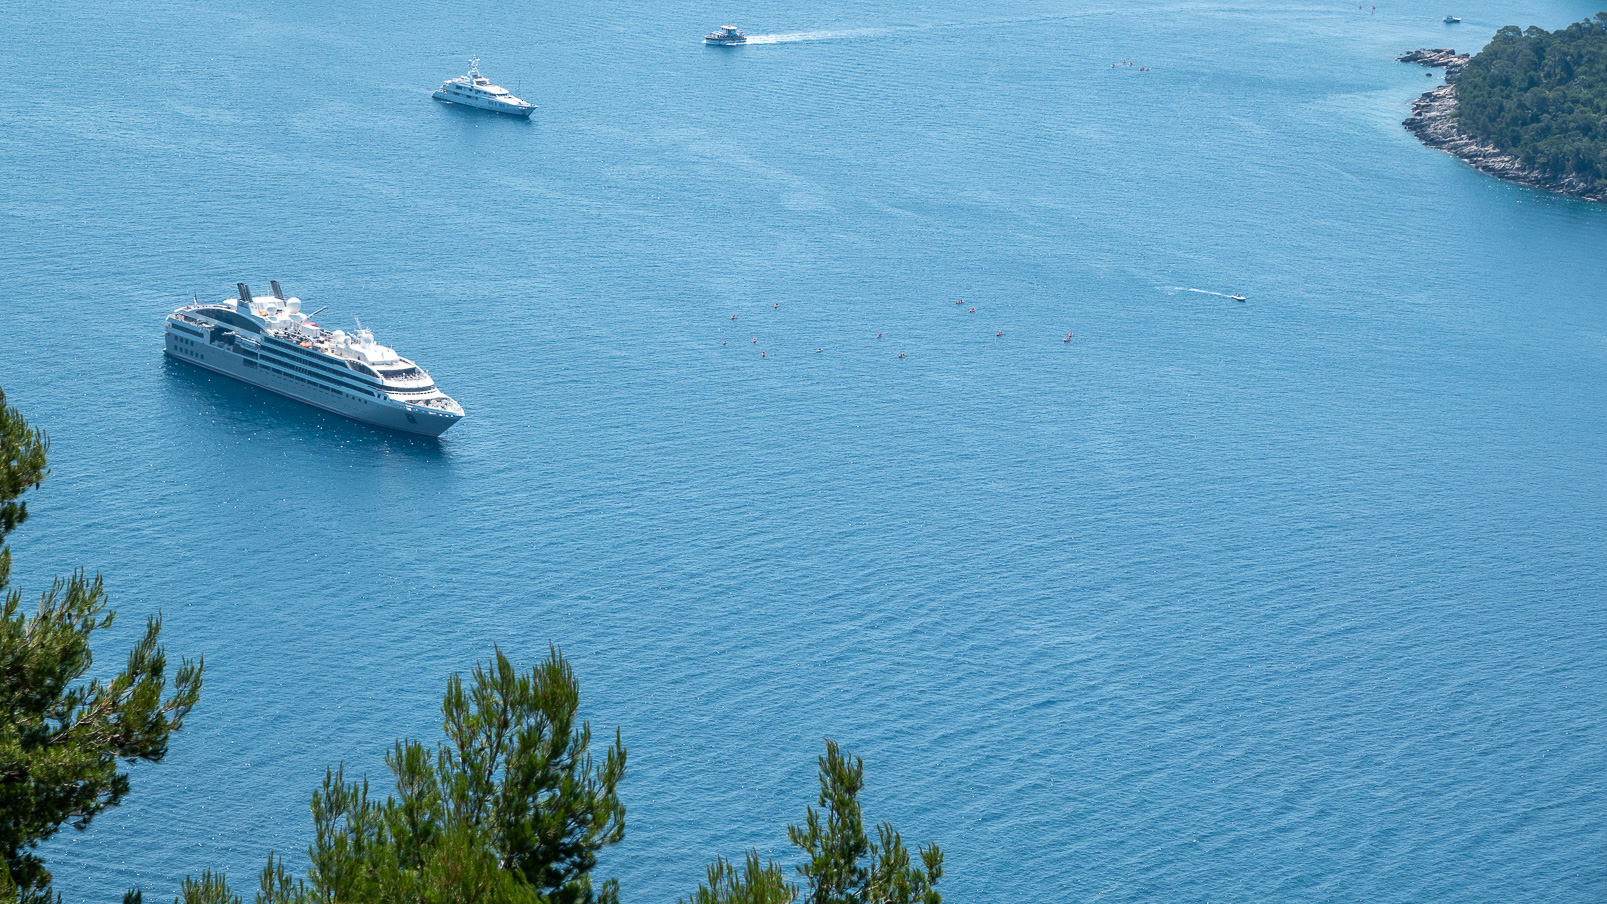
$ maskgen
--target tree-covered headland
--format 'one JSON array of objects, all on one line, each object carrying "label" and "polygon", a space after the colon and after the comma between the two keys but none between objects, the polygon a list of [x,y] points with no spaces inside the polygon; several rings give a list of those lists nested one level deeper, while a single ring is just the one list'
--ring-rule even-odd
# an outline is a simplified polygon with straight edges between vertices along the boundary
[{"label": "tree-covered headland", "polygon": [[1457,127],[1465,134],[1488,143],[1517,158],[1552,180],[1573,177],[1593,187],[1607,187],[1607,16],[1606,12],[1556,31],[1508,26],[1501,28],[1487,46],[1468,61],[1455,82]]}]

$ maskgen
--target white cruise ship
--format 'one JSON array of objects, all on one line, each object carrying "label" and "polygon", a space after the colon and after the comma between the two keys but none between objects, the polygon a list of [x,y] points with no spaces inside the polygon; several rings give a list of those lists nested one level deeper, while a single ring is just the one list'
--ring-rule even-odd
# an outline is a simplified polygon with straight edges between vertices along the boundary
[{"label": "white cruise ship", "polygon": [[537,107],[514,96],[505,89],[492,84],[478,72],[478,59],[473,59],[468,74],[447,81],[432,96],[437,100],[530,118]]},{"label": "white cruise ship", "polygon": [[272,297],[253,297],[245,283],[237,284],[239,298],[183,306],[166,319],[165,351],[168,355],[358,421],[409,433],[438,436],[465,415],[459,404],[439,390],[424,370],[386,346],[376,343],[371,332],[360,327],[355,334],[323,329],[302,312],[300,299],[284,297],[277,280],[272,282]]}]

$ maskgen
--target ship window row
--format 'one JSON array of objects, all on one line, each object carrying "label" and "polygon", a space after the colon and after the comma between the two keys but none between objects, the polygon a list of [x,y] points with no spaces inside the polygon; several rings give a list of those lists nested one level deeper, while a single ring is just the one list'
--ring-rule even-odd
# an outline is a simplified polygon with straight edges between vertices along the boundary
[{"label": "ship window row", "polygon": [[317,378],[317,382],[305,380],[300,377],[293,378],[326,388],[333,386],[338,387],[340,391],[354,388],[332,380],[327,375],[314,370],[274,358],[268,358],[277,367],[296,371],[311,377]]},{"label": "ship window row", "polygon": [[[327,376],[316,371],[270,357],[270,363],[262,363],[261,368],[287,378],[314,387],[329,393],[350,398],[373,394],[363,390],[349,391],[356,388],[339,384],[332,386]],[[201,348],[204,344],[182,336],[172,336],[173,341],[177,347],[172,350],[191,359],[203,360],[204,356],[190,347]],[[242,363],[252,367],[259,366],[257,361],[251,359],[257,356],[256,351],[237,346],[236,351],[247,357]],[[305,377],[289,371],[300,371]]]},{"label": "ship window row", "polygon": [[[314,362],[299,358],[291,359],[280,350],[270,346],[266,349],[278,357],[271,358],[282,367],[287,367],[312,376],[316,376],[345,388],[352,388],[363,395],[382,397],[367,388],[356,388],[347,383],[343,379],[351,379],[350,373],[319,362]],[[426,387],[398,388],[385,387],[388,392],[409,394],[430,393],[437,391],[433,383]],[[406,369],[403,373],[408,375],[427,376],[420,368],[413,367]]]},{"label": "ship window row", "polygon": [[351,374],[346,368],[333,365],[324,362],[322,353],[304,351],[302,347],[290,341],[278,339],[283,347],[270,344],[266,347],[279,354],[287,360],[292,360],[315,368],[333,377],[350,378]]},{"label": "ship window row", "polygon": [[323,391],[333,395],[345,395],[341,393],[320,382],[307,379],[301,376],[283,371],[276,368],[264,365],[264,369],[268,370],[280,376],[306,385]]},{"label": "ship window row", "polygon": [[266,363],[261,365],[262,369],[266,370],[284,378],[295,381],[320,390],[327,394],[349,398],[357,398],[357,396],[337,388],[333,388],[321,381],[308,379],[302,376],[285,371]]},{"label": "ship window row", "polygon": [[285,379],[292,380],[320,390],[328,394],[355,400],[360,400],[369,405],[368,400],[359,395],[330,388],[326,385],[280,369],[265,363],[260,368]]},{"label": "ship window row", "polygon": [[178,323],[174,323],[170,325],[174,331],[181,332],[193,336],[200,339],[203,335],[200,331]]},{"label": "ship window row", "polygon": [[[287,362],[287,366],[296,366],[303,369],[312,368],[306,372],[317,374],[338,383],[344,380],[354,379],[348,370],[327,365],[320,361],[311,361],[268,345],[267,350],[279,356],[278,359]],[[294,361],[293,365],[288,363]]]}]

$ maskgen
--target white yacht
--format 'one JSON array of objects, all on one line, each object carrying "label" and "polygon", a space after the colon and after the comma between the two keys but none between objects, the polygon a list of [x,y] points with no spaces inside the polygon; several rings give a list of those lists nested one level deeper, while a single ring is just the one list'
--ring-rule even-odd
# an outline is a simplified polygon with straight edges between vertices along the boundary
[{"label": "white yacht", "polygon": [[733,25],[726,25],[714,32],[704,37],[704,44],[719,46],[732,46],[746,43],[747,37]]},{"label": "white yacht", "polygon": [[285,297],[277,281],[272,281],[272,297],[253,297],[245,283],[237,284],[239,298],[185,305],[166,318],[165,354],[364,423],[411,433],[438,436],[463,417],[463,408],[437,388],[425,371],[390,348],[376,343],[371,332],[360,325],[355,334],[321,328],[301,311],[300,299]]},{"label": "white yacht", "polygon": [[537,106],[514,96],[504,88],[494,85],[477,70],[478,59],[474,59],[467,74],[447,81],[432,96],[437,100],[530,118]]}]

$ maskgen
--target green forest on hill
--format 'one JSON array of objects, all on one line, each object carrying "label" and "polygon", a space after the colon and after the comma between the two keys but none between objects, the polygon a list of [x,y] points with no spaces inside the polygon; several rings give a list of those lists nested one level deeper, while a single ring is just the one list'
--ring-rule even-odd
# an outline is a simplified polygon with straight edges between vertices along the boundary
[{"label": "green forest on hill", "polygon": [[1522,159],[1525,163],[1552,177],[1577,176],[1597,186],[1607,185],[1607,12],[1550,33],[1537,27],[1504,26],[1481,52],[1472,57],[1456,80],[1458,128]]}]

